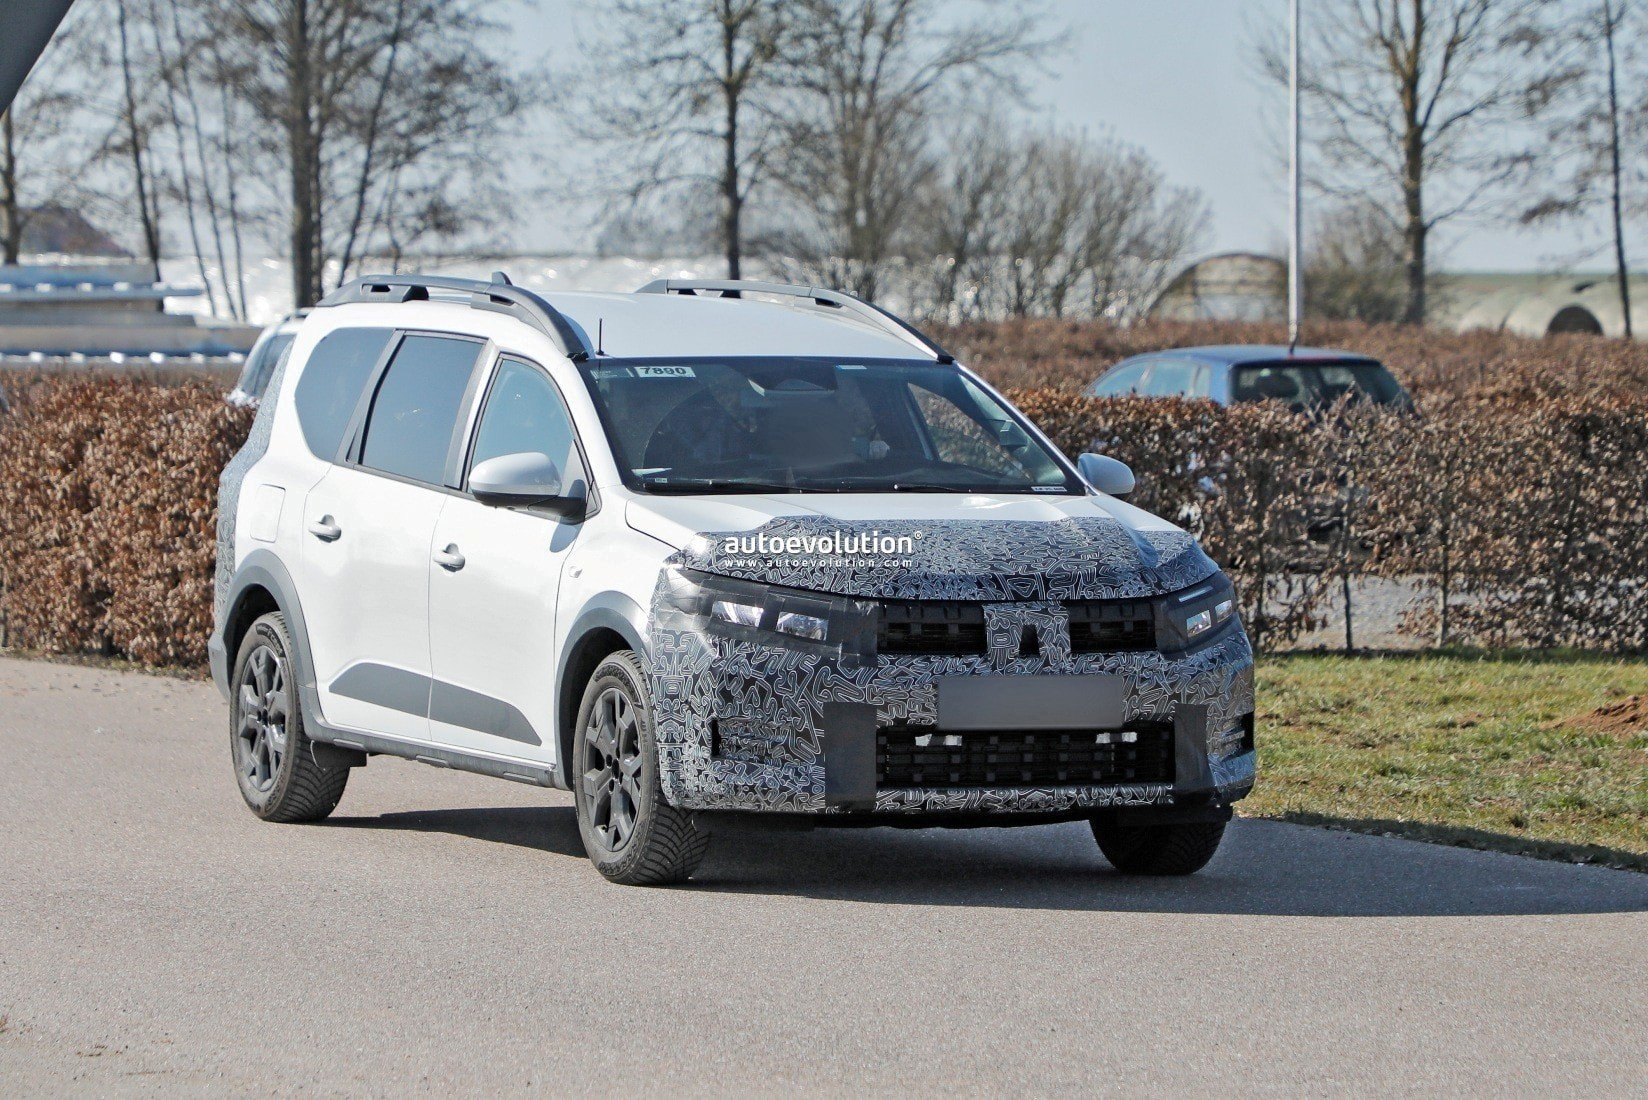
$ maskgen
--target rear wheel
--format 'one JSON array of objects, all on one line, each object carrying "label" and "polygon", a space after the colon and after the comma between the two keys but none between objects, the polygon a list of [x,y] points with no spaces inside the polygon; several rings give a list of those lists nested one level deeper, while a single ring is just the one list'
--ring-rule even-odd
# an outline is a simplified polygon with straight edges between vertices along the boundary
[{"label": "rear wheel", "polygon": [[239,789],[248,807],[263,820],[287,823],[321,820],[330,814],[340,801],[351,769],[341,764],[323,766],[304,731],[290,641],[282,615],[269,612],[253,622],[237,652],[232,674],[233,693],[230,705],[232,758]]},{"label": "rear wheel", "polygon": [[589,858],[606,878],[622,885],[661,885],[685,881],[703,860],[709,837],[695,826],[690,814],[667,804],[661,793],[649,691],[641,664],[631,651],[619,651],[604,659],[592,675],[579,711],[569,781],[573,784],[579,830]]},{"label": "rear wheel", "polygon": [[1094,820],[1090,823],[1099,848],[1110,863],[1123,874],[1161,876],[1189,875],[1203,868],[1215,854],[1224,834],[1226,821],[1149,825],[1121,825]]}]

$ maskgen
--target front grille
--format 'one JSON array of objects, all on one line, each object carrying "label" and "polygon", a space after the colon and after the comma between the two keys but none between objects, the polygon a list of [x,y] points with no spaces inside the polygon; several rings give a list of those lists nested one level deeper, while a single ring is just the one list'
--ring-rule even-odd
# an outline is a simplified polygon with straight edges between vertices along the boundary
[{"label": "front grille", "polygon": [[1151,604],[1143,601],[1070,602],[1067,606],[1072,653],[1152,651],[1156,649],[1155,618]]},{"label": "front grille", "polygon": [[892,726],[877,730],[877,788],[1012,788],[1062,786],[1104,786],[1131,783],[1172,783],[1174,776],[1174,743],[1172,726],[1165,723],[1138,723],[1125,730],[997,731],[947,732],[930,727]]},{"label": "front grille", "polygon": [[983,605],[962,603],[927,601],[897,601],[883,603],[877,633],[877,651],[884,654],[984,655],[988,649]]}]

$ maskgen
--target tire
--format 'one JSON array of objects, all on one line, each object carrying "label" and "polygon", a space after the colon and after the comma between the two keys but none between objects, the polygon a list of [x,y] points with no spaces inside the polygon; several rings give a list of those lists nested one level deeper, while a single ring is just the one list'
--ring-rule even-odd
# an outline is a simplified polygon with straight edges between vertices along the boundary
[{"label": "tire", "polygon": [[237,650],[231,677],[230,746],[237,784],[248,807],[263,820],[281,823],[313,822],[327,817],[340,801],[351,770],[344,765],[323,766],[304,732],[291,641],[282,614],[271,612],[255,620]]},{"label": "tire", "polygon": [[590,860],[608,881],[629,886],[663,885],[684,882],[702,862],[710,836],[696,827],[690,814],[666,803],[661,792],[650,693],[642,666],[633,652],[625,650],[608,655],[594,671],[579,709],[568,778],[573,787],[579,831]]},{"label": "tire", "polygon": [[1118,825],[1092,820],[1090,824],[1100,850],[1117,871],[1127,875],[1180,876],[1192,874],[1203,868],[1215,854],[1225,832],[1226,822],[1186,823],[1155,825]]}]

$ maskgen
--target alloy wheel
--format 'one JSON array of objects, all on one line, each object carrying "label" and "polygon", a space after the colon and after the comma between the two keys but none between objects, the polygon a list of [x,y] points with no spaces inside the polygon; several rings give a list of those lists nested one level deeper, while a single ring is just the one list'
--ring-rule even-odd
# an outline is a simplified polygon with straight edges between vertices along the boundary
[{"label": "alloy wheel", "polygon": [[592,710],[586,727],[582,787],[591,826],[599,843],[606,851],[615,853],[623,849],[634,833],[640,815],[642,772],[639,717],[634,701],[620,688],[610,687],[601,694]]},{"label": "alloy wheel", "polygon": [[288,672],[286,660],[269,645],[261,645],[247,659],[238,689],[239,723],[236,732],[240,772],[248,787],[260,794],[268,793],[273,788],[288,745],[287,727],[289,711]]}]

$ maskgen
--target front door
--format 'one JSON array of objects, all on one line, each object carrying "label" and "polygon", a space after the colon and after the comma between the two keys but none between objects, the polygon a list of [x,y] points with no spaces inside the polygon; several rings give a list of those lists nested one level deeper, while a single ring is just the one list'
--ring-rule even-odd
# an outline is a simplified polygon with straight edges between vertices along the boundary
[{"label": "front door", "polygon": [[299,584],[322,714],[330,725],[422,742],[430,741],[429,572],[436,521],[454,497],[449,487],[459,418],[482,345],[472,340],[414,334],[404,336],[375,386],[349,452],[307,493],[302,574]]},{"label": "front door", "polygon": [[[543,508],[490,506],[467,495],[453,497],[437,520],[433,542],[435,557],[429,572],[430,624],[429,641],[434,677],[430,711],[432,734],[437,742],[459,749],[550,764],[555,754],[556,595],[564,562],[581,529],[580,524]],[[554,460],[568,496],[587,492],[584,469],[568,412],[556,386],[542,367],[507,355],[499,360],[478,419],[467,470],[487,459],[520,452],[541,452]]]}]

